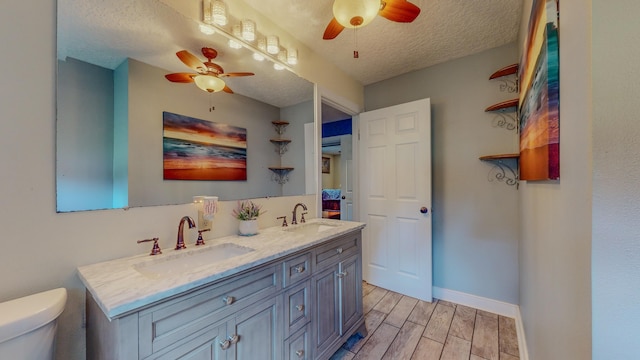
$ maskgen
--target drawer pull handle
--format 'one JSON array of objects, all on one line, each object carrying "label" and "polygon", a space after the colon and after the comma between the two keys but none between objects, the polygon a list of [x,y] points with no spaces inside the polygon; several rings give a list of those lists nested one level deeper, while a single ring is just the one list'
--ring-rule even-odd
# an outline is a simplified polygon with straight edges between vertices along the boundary
[{"label": "drawer pull handle", "polygon": [[224,340],[219,343],[220,347],[222,350],[226,350],[230,347],[231,343],[229,340]]},{"label": "drawer pull handle", "polygon": [[236,334],[234,334],[230,336],[229,335],[228,340],[229,340],[231,344],[236,344],[239,340],[239,336]]},{"label": "drawer pull handle", "polygon": [[304,355],[304,351],[302,350],[298,350],[297,349],[296,354],[298,357],[302,357]]},{"label": "drawer pull handle", "polygon": [[295,269],[295,270],[297,273],[301,273],[305,271],[306,270],[304,266],[297,266]]},{"label": "drawer pull handle", "polygon": [[343,250],[340,246],[340,248],[337,248],[336,251],[339,255],[340,254],[344,251]]},{"label": "drawer pull handle", "polygon": [[227,296],[222,299],[222,300],[224,304],[229,305],[233,304],[235,302],[235,298],[232,296]]},{"label": "drawer pull handle", "polygon": [[340,278],[342,278],[348,274],[346,271],[344,272],[337,273],[337,277]]},{"label": "drawer pull handle", "polygon": [[298,311],[303,311],[304,309],[304,305],[297,305],[296,308]]}]

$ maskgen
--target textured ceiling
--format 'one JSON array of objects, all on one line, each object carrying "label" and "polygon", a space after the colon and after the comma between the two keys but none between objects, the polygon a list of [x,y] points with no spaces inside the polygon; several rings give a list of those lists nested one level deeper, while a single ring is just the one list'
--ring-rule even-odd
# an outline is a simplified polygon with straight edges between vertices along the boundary
[{"label": "textured ceiling", "polygon": [[[523,0],[410,0],[421,9],[421,13],[414,22],[407,24],[392,22],[379,16],[368,25],[357,31],[346,29],[334,40],[322,40],[322,35],[332,16],[332,0],[244,0],[250,5],[264,14],[317,53],[334,63],[344,71],[365,85],[387,79],[405,73],[516,41],[523,4]],[[356,48],[359,52],[359,59],[353,59],[353,52]]]},{"label": "textured ceiling", "polygon": [[[390,78],[407,72],[493,48],[516,40],[523,0],[411,0],[423,10],[414,23],[404,24],[392,22],[380,17],[356,32],[347,28],[334,40],[321,40],[324,29],[332,17],[332,0],[244,0],[251,6],[264,14],[286,31],[364,85]],[[268,62],[259,63],[251,59],[248,50],[231,50],[226,44],[226,39],[219,35],[203,35],[198,29],[199,20],[182,15],[158,0],[58,0],[58,58],[69,56],[112,69],[128,57],[174,72],[189,71],[175,56],[175,52],[185,49],[200,57],[199,49],[203,46],[215,47],[220,54],[215,61],[228,72],[249,71],[256,73],[253,77],[228,79],[228,83],[235,92],[278,106],[287,106],[312,99],[313,86],[289,71],[275,71]],[[353,59],[353,52],[359,50],[359,59]],[[200,4],[200,0],[184,0]]]}]

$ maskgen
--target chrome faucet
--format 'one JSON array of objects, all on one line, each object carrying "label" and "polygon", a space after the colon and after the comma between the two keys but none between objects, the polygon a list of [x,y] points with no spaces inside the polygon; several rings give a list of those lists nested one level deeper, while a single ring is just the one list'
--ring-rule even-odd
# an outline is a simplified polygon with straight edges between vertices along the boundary
[{"label": "chrome faucet", "polygon": [[[298,206],[302,206],[303,210],[306,211],[308,210],[306,205],[302,203],[297,203],[294,207],[293,211],[293,215],[291,223],[292,225],[296,225],[297,223],[296,213]],[[301,223],[305,223],[304,216],[302,216]]]},{"label": "chrome faucet", "polygon": [[178,231],[177,238],[177,242],[175,250],[185,249],[186,247],[184,241],[183,234],[183,230],[185,221],[188,222],[189,229],[190,228],[197,226],[192,218],[188,216],[184,216],[180,221]]}]

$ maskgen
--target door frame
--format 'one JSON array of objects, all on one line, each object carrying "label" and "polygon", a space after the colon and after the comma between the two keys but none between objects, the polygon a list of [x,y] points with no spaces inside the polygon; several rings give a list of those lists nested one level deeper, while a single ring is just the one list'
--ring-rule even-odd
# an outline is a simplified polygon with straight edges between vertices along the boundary
[{"label": "door frame", "polygon": [[[358,161],[359,157],[358,150],[358,141],[357,136],[359,132],[358,116],[363,110],[359,105],[314,83],[314,94],[315,154],[314,164],[316,183],[316,211],[317,217],[321,217],[322,213],[322,177],[320,157],[322,150],[322,103],[328,104],[332,107],[345,113],[352,117],[352,133],[353,139],[352,143],[353,167],[354,171],[353,176],[353,198],[357,199],[359,186]],[[354,200],[353,213],[353,221],[359,221],[359,201]]]}]

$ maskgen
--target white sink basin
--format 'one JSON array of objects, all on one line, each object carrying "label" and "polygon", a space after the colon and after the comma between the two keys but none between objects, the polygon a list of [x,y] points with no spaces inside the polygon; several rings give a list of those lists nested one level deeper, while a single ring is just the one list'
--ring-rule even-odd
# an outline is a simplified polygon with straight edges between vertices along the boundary
[{"label": "white sink basin", "polygon": [[154,261],[133,265],[135,270],[144,275],[152,278],[156,278],[183,273],[191,270],[197,267],[222,261],[254,251],[254,249],[230,243],[224,243],[196,251],[186,252],[182,254],[179,253],[167,258],[160,258]]},{"label": "white sink basin", "polygon": [[306,235],[313,235],[332,229],[334,229],[340,225],[336,224],[322,223],[319,222],[315,223],[308,223],[297,225],[284,229],[286,231]]}]

